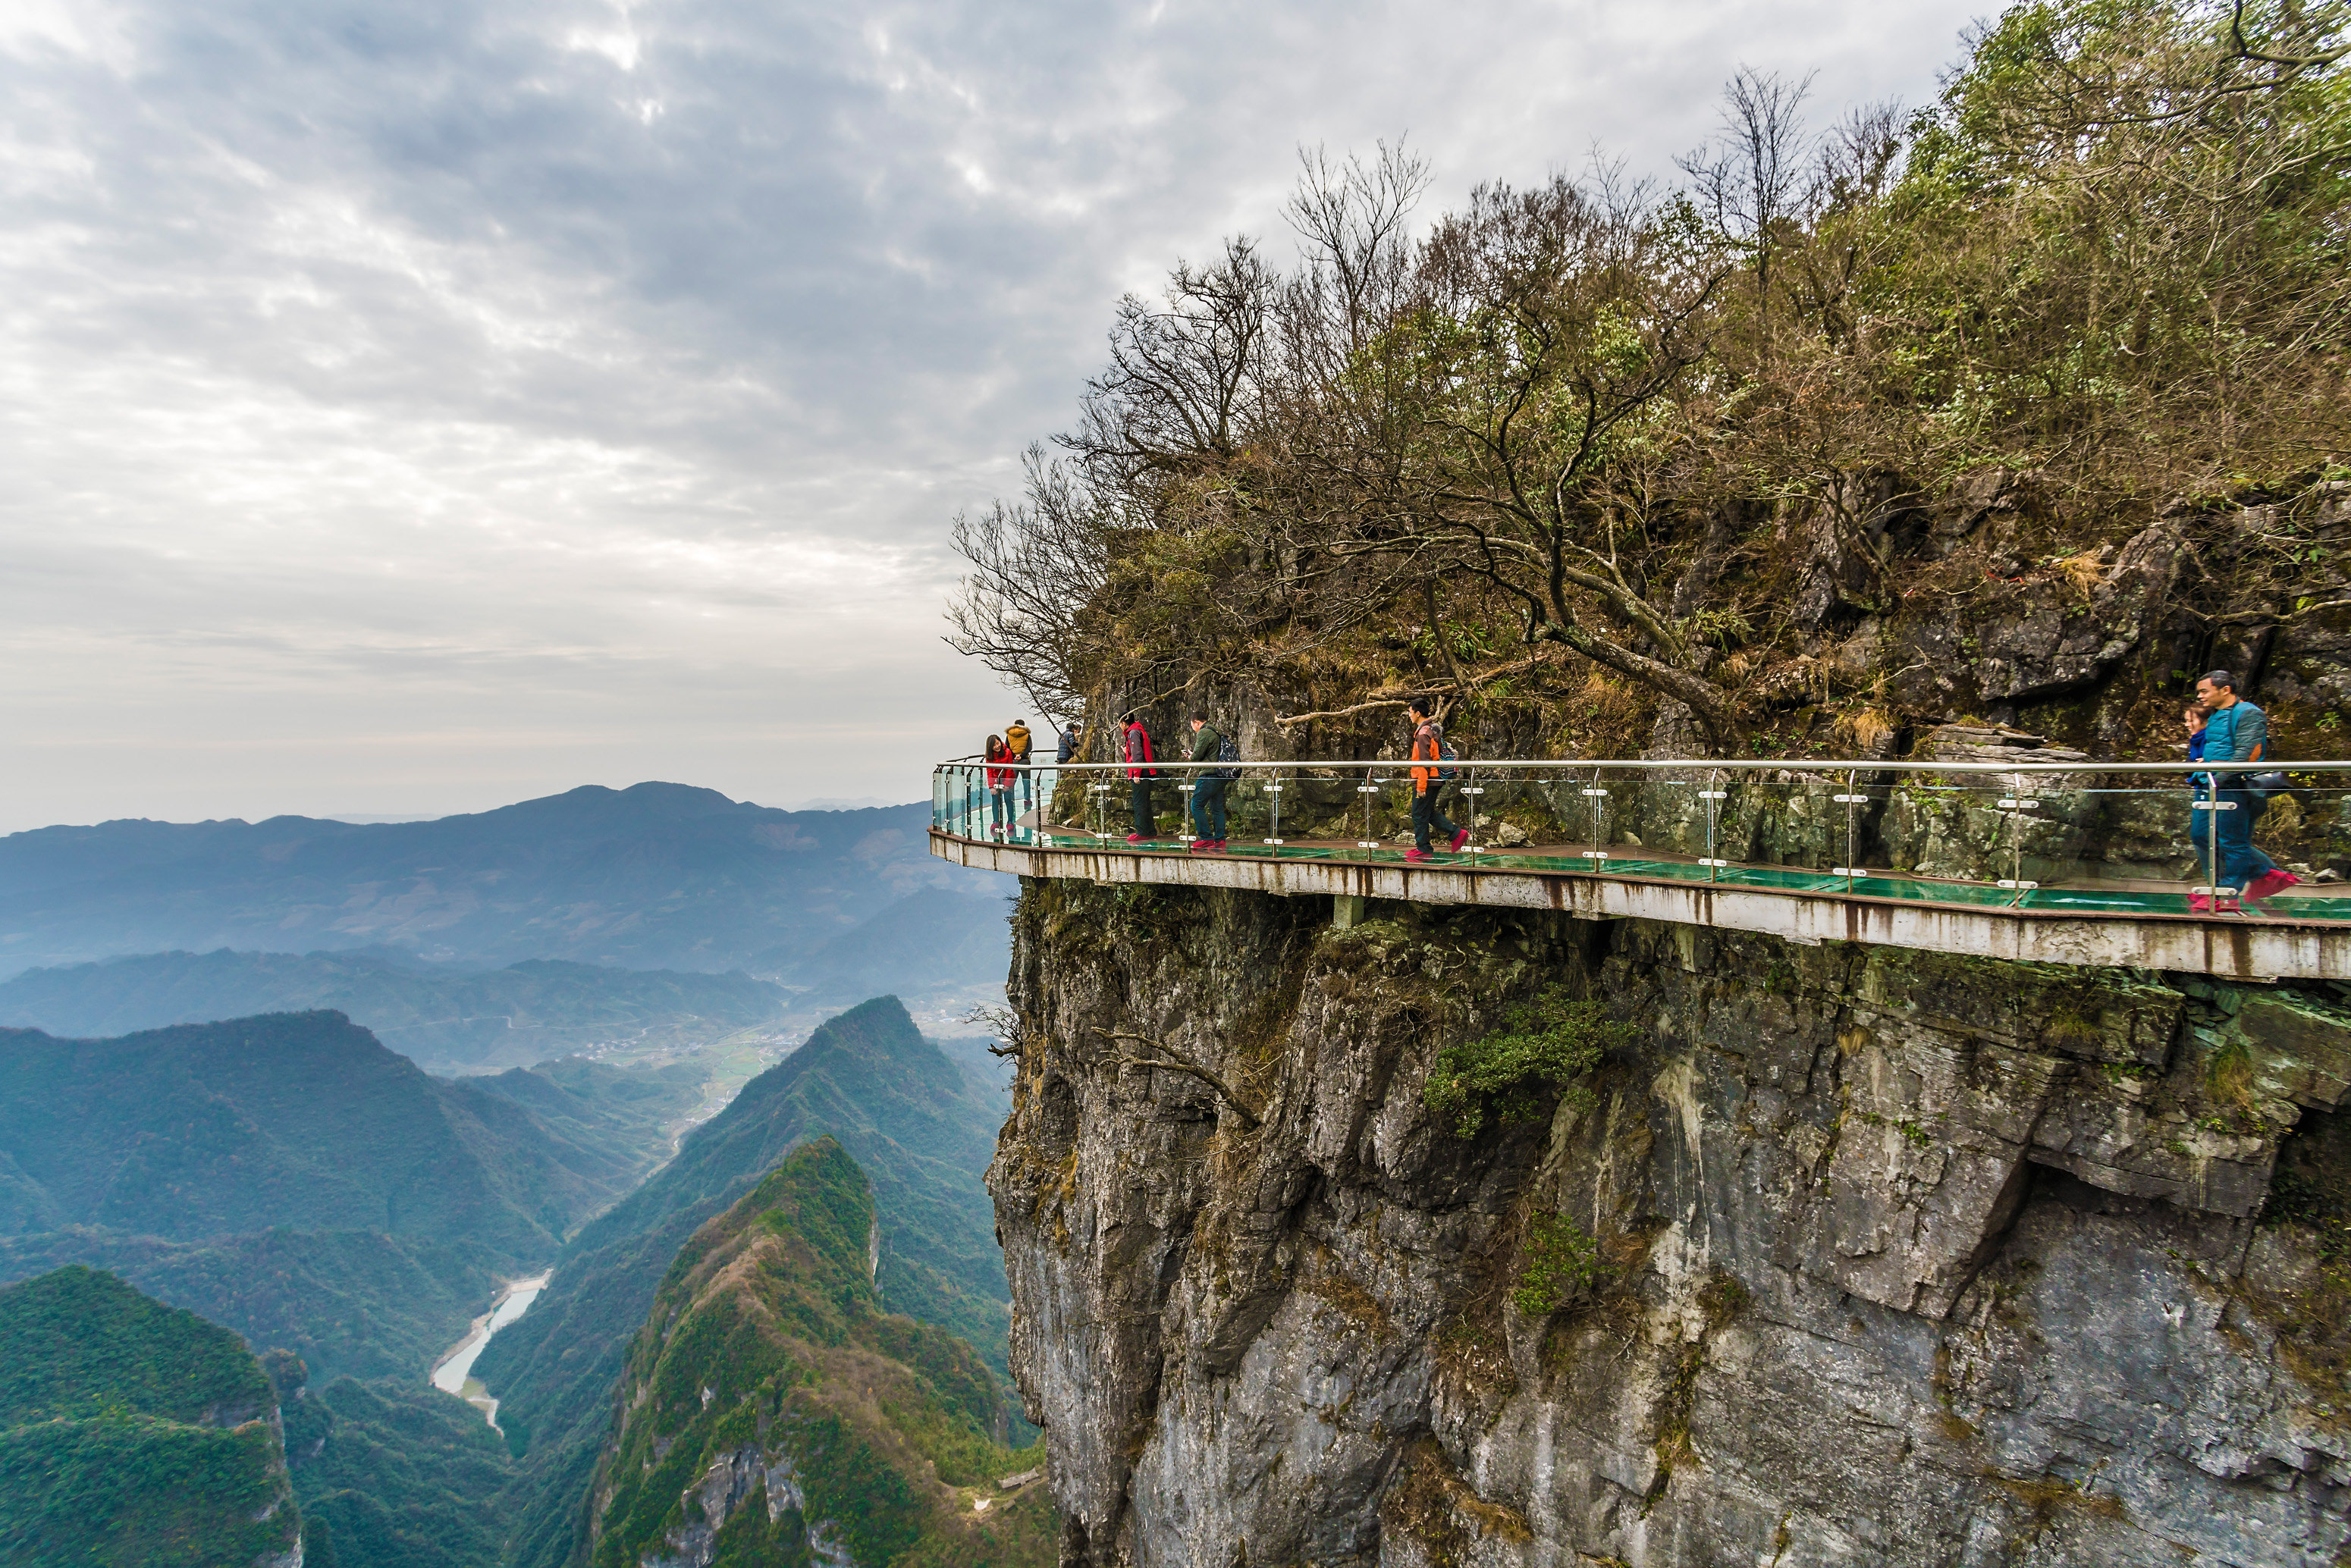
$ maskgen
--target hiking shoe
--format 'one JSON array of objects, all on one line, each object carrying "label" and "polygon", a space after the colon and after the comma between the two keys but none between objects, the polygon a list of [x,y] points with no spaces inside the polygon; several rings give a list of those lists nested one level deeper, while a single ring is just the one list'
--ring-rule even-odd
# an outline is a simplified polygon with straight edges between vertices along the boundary
[{"label": "hiking shoe", "polygon": [[1145,841],[1141,834],[1130,833],[1125,841],[1132,845],[1140,845]]},{"label": "hiking shoe", "polygon": [[1433,857],[1430,852],[1415,847],[1405,854],[1404,859],[1409,862],[1422,862],[1430,861]]},{"label": "hiking shoe", "polygon": [[2273,869],[2252,883],[2243,893],[2243,901],[2248,904],[2255,904],[2273,896],[2300,883],[2301,878],[2282,870]]},{"label": "hiking shoe", "polygon": [[2188,896],[2187,906],[2189,913],[2211,913],[2213,901],[2210,894],[2191,894]]},{"label": "hiking shoe", "polygon": [[1458,852],[1468,840],[1470,835],[1468,830],[1463,829],[1456,832],[1449,846],[1450,851]]}]

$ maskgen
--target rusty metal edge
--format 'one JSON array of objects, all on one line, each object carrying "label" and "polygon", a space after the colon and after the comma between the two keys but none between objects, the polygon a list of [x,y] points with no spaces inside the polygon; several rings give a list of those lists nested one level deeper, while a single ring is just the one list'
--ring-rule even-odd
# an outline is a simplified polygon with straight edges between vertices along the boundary
[{"label": "rusty metal edge", "polygon": [[2228,922],[2178,915],[2126,915],[1929,904],[1814,890],[1773,890],[1550,871],[1220,858],[1009,845],[962,839],[933,831],[930,852],[946,861],[1027,876],[1250,890],[1290,896],[1330,894],[1462,906],[1549,909],[1586,919],[1627,918],[1752,932],[1807,944],[1835,940],[2013,960],[2174,971],[2235,979],[2351,978],[2351,927],[2283,919]]}]

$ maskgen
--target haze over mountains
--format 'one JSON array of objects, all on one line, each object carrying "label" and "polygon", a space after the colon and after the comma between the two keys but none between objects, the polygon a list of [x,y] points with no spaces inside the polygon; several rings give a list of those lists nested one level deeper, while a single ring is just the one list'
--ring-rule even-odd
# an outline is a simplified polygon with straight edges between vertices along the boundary
[{"label": "haze over mountains", "polygon": [[793,813],[732,800],[712,789],[645,782],[622,790],[591,786],[474,815],[365,826],[304,817],[178,824],[139,820],[37,830],[0,838],[0,973],[133,954],[225,948],[280,953],[378,946],[492,967],[532,958],[712,973],[783,964],[925,889],[977,891],[984,880],[925,854],[926,806]]}]

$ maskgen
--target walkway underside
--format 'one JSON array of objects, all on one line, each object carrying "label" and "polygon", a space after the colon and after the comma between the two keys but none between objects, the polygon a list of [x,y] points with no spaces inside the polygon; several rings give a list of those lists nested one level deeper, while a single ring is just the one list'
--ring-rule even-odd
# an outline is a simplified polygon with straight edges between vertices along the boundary
[{"label": "walkway underside", "polygon": [[1903,877],[1844,876],[1783,867],[1706,868],[1673,861],[1568,861],[1553,853],[1482,854],[1414,864],[1389,854],[1341,845],[1238,846],[1228,854],[1193,855],[1180,842],[1111,848],[1090,836],[1027,831],[1028,843],[960,838],[933,831],[932,853],[958,863],[1027,876],[1249,890],[1284,895],[1554,910],[1584,919],[1640,918],[1765,934],[1801,943],[1850,941],[2003,959],[2161,970],[2243,980],[2294,978],[2351,979],[2351,898],[2304,898],[2265,914],[2211,916],[2189,914],[2184,892],[2103,888],[2017,890]]}]

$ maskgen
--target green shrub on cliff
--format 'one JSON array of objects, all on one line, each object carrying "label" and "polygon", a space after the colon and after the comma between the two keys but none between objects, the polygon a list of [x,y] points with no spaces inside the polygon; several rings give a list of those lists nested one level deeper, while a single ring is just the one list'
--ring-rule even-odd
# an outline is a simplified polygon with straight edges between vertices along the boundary
[{"label": "green shrub on cliff", "polygon": [[1458,1138],[1475,1137],[1491,1122],[1506,1124],[1533,1120],[1551,1113],[1562,1095],[1589,1097],[1580,1082],[1596,1066],[1607,1051],[1630,1045],[1636,1037],[1632,1026],[1611,1021],[1599,1003],[1575,998],[1562,988],[1555,988],[1505,1012],[1501,1031],[1444,1048],[1424,1087],[1424,1102],[1434,1115]]}]

